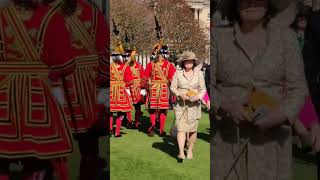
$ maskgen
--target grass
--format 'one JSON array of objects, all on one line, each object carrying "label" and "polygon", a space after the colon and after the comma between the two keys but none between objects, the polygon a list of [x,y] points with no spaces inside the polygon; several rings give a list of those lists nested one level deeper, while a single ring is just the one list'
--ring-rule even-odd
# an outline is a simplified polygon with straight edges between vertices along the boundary
[{"label": "grass", "polygon": [[[162,138],[157,135],[153,137],[148,137],[146,133],[124,128],[122,127],[123,137],[115,139],[113,136],[111,139],[110,150],[111,168],[110,166],[111,179],[120,180],[181,180],[206,180],[210,178],[210,163],[209,124],[208,114],[204,114],[202,119],[200,121],[198,131],[199,132],[198,139],[195,145],[193,160],[185,160],[182,164],[178,164],[176,158],[178,152],[178,148],[175,144],[175,140],[170,137],[166,137]],[[169,133],[174,118],[172,111],[169,111],[166,126],[166,132]],[[143,122],[148,122],[148,113],[144,112]]]},{"label": "grass", "polygon": [[[111,164],[110,168],[111,174],[111,179],[120,180],[190,180],[194,179],[201,180],[210,180],[210,164],[209,123],[209,119],[208,114],[204,113],[199,125],[199,132],[198,139],[195,146],[193,160],[185,160],[182,164],[178,164],[176,160],[176,156],[178,152],[177,146],[175,144],[175,139],[168,137],[162,138],[157,135],[153,137],[148,137],[146,133],[135,130],[127,129],[123,127],[121,131],[123,136],[121,138],[117,138],[112,137],[110,141],[110,153]],[[317,180],[316,168],[313,155],[300,153],[295,153],[293,168],[293,180],[299,180],[303,179],[310,180]],[[169,133],[174,118],[172,111],[169,111],[166,126],[166,132]],[[148,114],[145,110],[141,121],[148,124],[149,119]]]},{"label": "grass", "polygon": [[293,163],[294,180],[299,180],[303,179],[310,180],[317,180],[317,168],[315,164],[315,158],[313,154],[311,153],[305,153],[295,150],[293,151],[294,157],[294,161],[293,159],[294,165]]},{"label": "grass", "polygon": [[307,162],[304,160],[295,158],[294,161],[293,171],[294,173],[294,180],[317,180],[317,171],[316,166],[312,163]]},{"label": "grass", "polygon": [[[79,171],[80,157],[80,153],[77,144],[76,140],[74,143],[74,150],[73,154],[69,157],[68,161],[68,165],[69,169],[70,180],[77,180],[78,178]],[[101,157],[106,158],[107,158],[107,146],[107,138],[103,137],[104,138],[100,138],[100,153]],[[107,180],[107,176],[106,171],[104,173],[100,175],[99,180]]]}]

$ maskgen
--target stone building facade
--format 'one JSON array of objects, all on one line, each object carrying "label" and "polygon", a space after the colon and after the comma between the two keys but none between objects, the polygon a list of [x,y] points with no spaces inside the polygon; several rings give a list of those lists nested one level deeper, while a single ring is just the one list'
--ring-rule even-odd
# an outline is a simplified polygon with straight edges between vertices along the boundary
[{"label": "stone building facade", "polygon": [[[210,0],[185,0],[190,7],[194,14],[195,21],[196,20],[199,24],[199,25],[203,31],[207,34],[207,39],[210,40]],[[210,51],[210,43],[207,44],[206,48],[208,55]],[[208,64],[210,64],[210,60],[209,58],[205,60],[204,61]],[[209,54],[208,57],[210,57]]]}]

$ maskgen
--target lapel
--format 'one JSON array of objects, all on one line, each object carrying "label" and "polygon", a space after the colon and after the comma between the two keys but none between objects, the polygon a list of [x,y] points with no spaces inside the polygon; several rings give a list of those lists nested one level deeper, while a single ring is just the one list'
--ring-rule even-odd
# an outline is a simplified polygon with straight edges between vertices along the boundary
[{"label": "lapel", "polygon": [[270,47],[270,42],[271,38],[270,33],[270,28],[268,25],[267,30],[266,36],[267,35],[266,39],[267,41],[266,46],[265,48],[258,51],[256,56],[255,58],[251,58],[245,47],[244,43],[246,40],[242,33],[241,32],[239,24],[235,24],[234,29],[234,42],[237,47],[244,53],[247,59],[250,63],[251,65],[255,65],[260,62],[263,57]]}]

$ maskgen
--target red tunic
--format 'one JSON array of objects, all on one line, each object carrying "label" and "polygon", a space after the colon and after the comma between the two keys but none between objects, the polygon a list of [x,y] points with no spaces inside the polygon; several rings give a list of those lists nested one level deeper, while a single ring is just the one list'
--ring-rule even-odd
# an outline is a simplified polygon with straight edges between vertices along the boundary
[{"label": "red tunic", "polygon": [[143,101],[143,97],[140,93],[142,88],[144,88],[143,84],[142,83],[142,79],[144,79],[144,70],[142,66],[139,63],[135,62],[134,63],[132,66],[129,66],[134,80],[133,81],[133,85],[130,89],[133,103],[134,104],[142,103]]},{"label": "red tunic", "polygon": [[144,84],[148,84],[149,80],[150,82],[148,90],[148,96],[146,104],[150,109],[169,109],[169,84],[175,72],[175,67],[167,60],[163,60],[162,61],[152,62],[148,63],[145,72],[145,77]]},{"label": "red tunic", "polygon": [[[97,86],[98,87],[107,85],[107,62],[105,57],[109,55],[106,50],[107,48],[109,36],[108,35],[108,29],[102,13],[96,8],[87,2],[79,0],[77,8],[72,16],[65,16],[66,24],[71,34],[72,54],[76,64],[76,68],[74,73],[66,78],[64,85],[67,90],[67,100],[70,102],[65,104],[65,112],[70,126],[72,130],[78,133],[86,132],[92,125],[96,123],[96,116],[95,109],[97,100],[96,95]],[[73,116],[71,116],[70,109],[70,104],[72,108]],[[59,4],[53,7],[60,6]],[[60,10],[64,10],[62,7]]]},{"label": "red tunic", "polygon": [[132,101],[128,94],[127,95],[126,89],[133,85],[133,78],[130,71],[130,67],[126,64],[121,64],[121,65],[114,63],[113,62],[110,66],[110,112],[128,112],[132,111]]},{"label": "red tunic", "polygon": [[73,71],[70,50],[70,38],[62,17],[43,6],[38,6],[34,11],[19,9],[15,6],[10,6],[0,12],[0,31],[1,37],[4,41],[4,47],[0,47],[5,53],[1,53],[0,64],[0,158],[17,158],[36,157],[40,159],[44,159],[60,157],[64,157],[70,154],[73,149],[72,138],[66,121],[63,115],[62,108],[57,103],[50,90],[48,83],[48,77],[50,77],[51,81],[56,82],[62,77]]}]

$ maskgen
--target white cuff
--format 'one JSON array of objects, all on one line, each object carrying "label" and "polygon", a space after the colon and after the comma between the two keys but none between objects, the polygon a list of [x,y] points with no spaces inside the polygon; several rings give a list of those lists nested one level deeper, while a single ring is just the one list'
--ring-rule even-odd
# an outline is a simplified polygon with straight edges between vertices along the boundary
[{"label": "white cuff", "polygon": [[52,93],[54,97],[55,97],[57,101],[60,105],[64,105],[65,103],[65,97],[63,89],[60,87],[53,87],[52,89]]},{"label": "white cuff", "polygon": [[110,93],[110,88],[100,88],[98,92],[97,99],[98,104],[105,104],[106,106],[107,107],[108,107],[110,102],[109,100],[110,98],[109,99]]},{"label": "white cuff", "polygon": [[126,89],[126,93],[127,92],[130,97],[131,95],[130,89]]},{"label": "white cuff", "polygon": [[144,89],[142,89],[140,93],[143,97],[144,96],[146,95],[146,90]]}]

